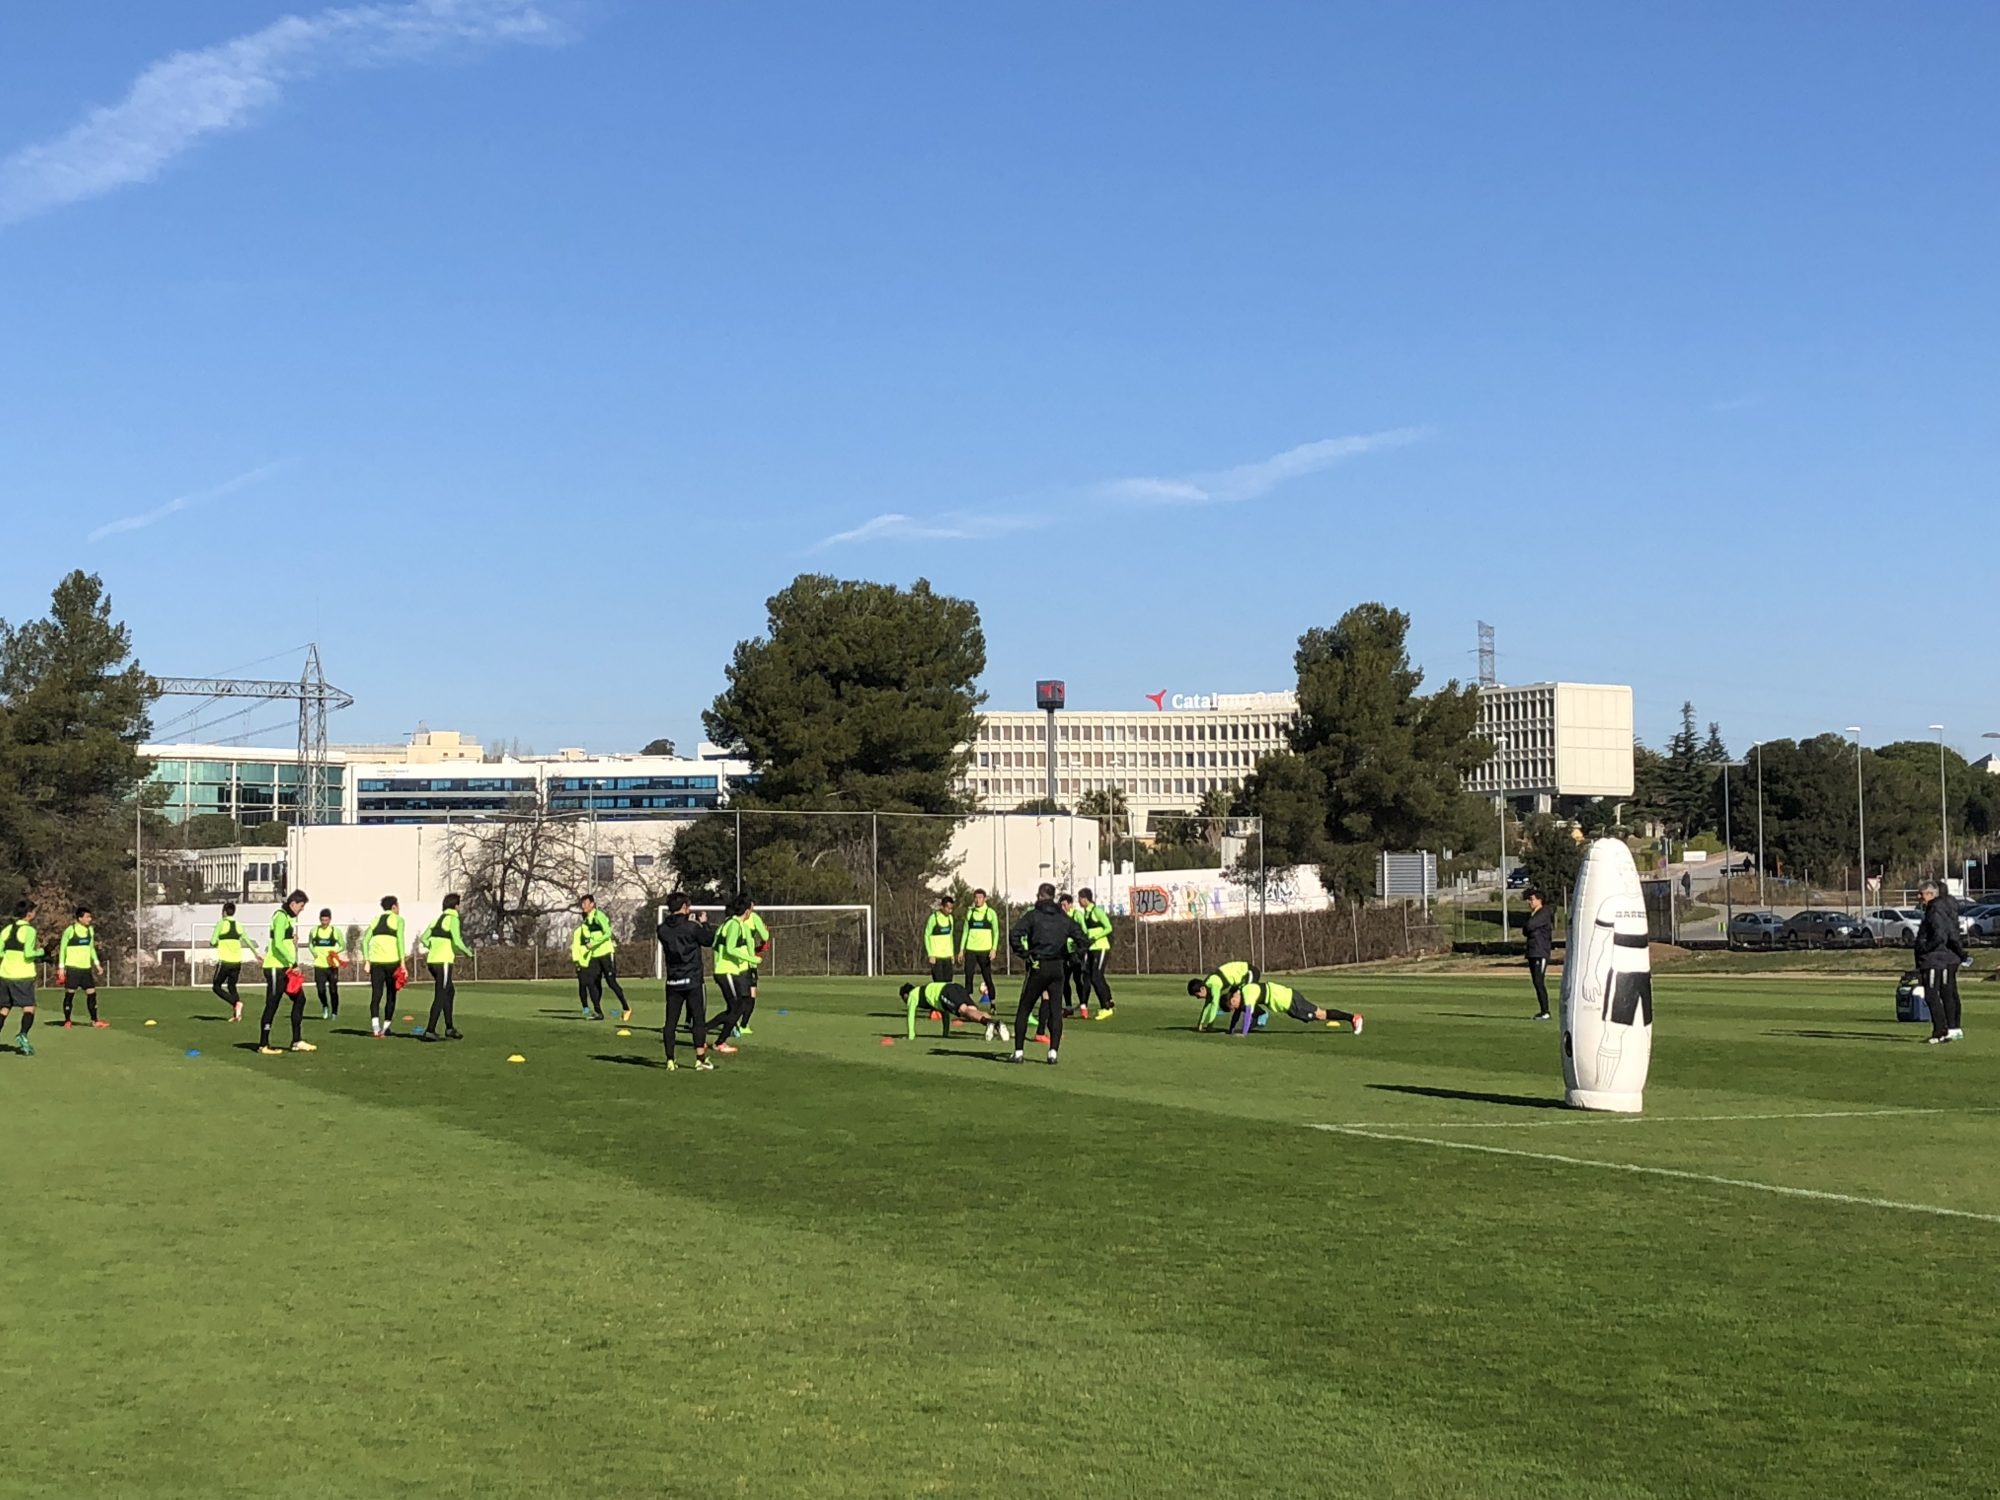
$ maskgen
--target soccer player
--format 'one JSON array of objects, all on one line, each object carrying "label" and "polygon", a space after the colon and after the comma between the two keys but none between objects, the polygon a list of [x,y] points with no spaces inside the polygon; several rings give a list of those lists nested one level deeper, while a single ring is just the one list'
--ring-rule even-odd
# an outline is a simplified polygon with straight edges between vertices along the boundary
[{"label": "soccer player", "polygon": [[307,940],[312,959],[316,996],[322,1008],[322,1021],[337,1018],[339,1011],[339,980],[342,937],[333,921],[331,909],[322,909],[316,925],[309,931]]},{"label": "soccer player", "polygon": [[[1079,945],[1065,958],[1062,979],[1062,1011],[1066,1018],[1074,1014],[1077,1002],[1076,996],[1082,985],[1082,970],[1081,955],[1084,949]],[[1060,910],[1081,930],[1081,925],[1072,894],[1063,891],[1057,898]]]},{"label": "soccer player", "polygon": [[948,894],[938,898],[935,910],[927,920],[923,935],[925,955],[929,962],[932,982],[949,982],[952,978],[956,951],[954,899]]},{"label": "soccer player", "polygon": [[1010,947],[1024,958],[1027,968],[1015,1023],[1015,1048],[1010,1061],[1022,1063],[1030,1018],[1038,999],[1044,1032],[1048,1038],[1048,1064],[1056,1065],[1061,1038],[1063,1018],[1061,1000],[1066,967],[1081,940],[1081,929],[1057,902],[1055,886],[1044,881],[1038,888],[1036,904],[1016,922],[1009,934]]},{"label": "soccer player", "polygon": [[1335,1028],[1345,1021],[1356,1035],[1362,1034],[1365,1022],[1361,1014],[1316,1006],[1291,987],[1277,982],[1258,981],[1243,984],[1223,997],[1222,1010],[1232,1019],[1226,1029],[1245,1035],[1253,1028],[1259,1013],[1282,1013],[1303,1024],[1324,1023]]},{"label": "soccer player", "polygon": [[101,1029],[109,1025],[99,1017],[97,996],[98,960],[95,944],[93,915],[89,907],[77,907],[71,925],[64,930],[58,948],[59,981],[63,988],[64,1029],[71,1029],[75,993],[81,990],[85,996],[91,1027]]},{"label": "soccer player", "polygon": [[1526,896],[1530,912],[1524,927],[1526,959],[1538,1003],[1537,1021],[1551,1020],[1546,982],[1546,970],[1552,954],[1554,918],[1540,890],[1531,888]]},{"label": "soccer player", "polygon": [[231,1008],[230,1020],[237,1023],[242,1019],[243,1004],[238,987],[241,966],[246,945],[255,953],[255,944],[251,943],[236,915],[236,902],[231,901],[223,903],[221,916],[213,931],[212,942],[217,958],[211,986],[213,995]]},{"label": "soccer player", "polygon": [[586,893],[580,900],[584,928],[587,934],[588,953],[596,973],[598,1007],[601,1012],[602,990],[607,987],[618,1000],[621,1010],[621,1020],[628,1022],[632,1019],[632,1013],[626,996],[618,979],[616,960],[616,942],[612,924],[608,915],[598,908],[592,895]]},{"label": "soccer player", "polygon": [[755,953],[751,930],[743,919],[750,905],[748,898],[739,894],[731,904],[731,912],[716,934],[714,941],[714,977],[722,997],[723,1010],[715,1029],[719,1039],[714,1050],[725,1055],[732,1054],[737,1050],[731,1041],[748,1014],[742,976],[754,965]]},{"label": "soccer player", "polygon": [[967,987],[954,981],[905,984],[900,987],[899,996],[907,1006],[907,1038],[915,1041],[917,1016],[920,1010],[927,1009],[938,1013],[942,1020],[944,1035],[949,1038],[953,1021],[958,1020],[985,1025],[985,1040],[1011,1041],[1011,1034],[1006,1024],[976,1002]]},{"label": "soccer player", "polygon": [[304,1041],[302,1033],[304,1006],[303,976],[297,970],[296,922],[308,901],[304,891],[296,890],[273,912],[268,940],[263,958],[266,986],[266,997],[261,1021],[258,1053],[277,1056],[281,1050],[271,1045],[271,1028],[282,1001],[289,995],[291,1003],[292,1052],[313,1052],[317,1047]]},{"label": "soccer player", "polygon": [[1111,1019],[1114,1014],[1114,1002],[1107,975],[1108,958],[1112,943],[1113,925],[1110,914],[1095,902],[1093,892],[1086,887],[1078,891],[1077,921],[1082,929],[1087,946],[1082,954],[1082,974],[1079,983],[1079,1000],[1086,1011],[1093,996],[1097,1002],[1096,1021]]},{"label": "soccer player", "polygon": [[364,937],[363,968],[369,979],[371,1036],[380,1038],[391,1035],[398,995],[397,972],[403,970],[406,947],[406,932],[397,897],[388,894],[380,899],[380,912]]},{"label": "soccer player", "polygon": [[457,956],[471,957],[471,951],[463,941],[459,910],[461,896],[454,891],[443,897],[441,913],[425,931],[425,960],[433,978],[434,999],[425,1029],[426,1039],[435,1040],[439,1033],[439,1021],[443,1022],[443,1036],[449,1040],[462,1039],[462,1035],[455,1027],[455,985],[452,971]]},{"label": "soccer player", "polygon": [[573,930],[570,945],[570,954],[576,973],[582,1019],[603,1021],[604,1017],[602,1009],[602,985],[598,970],[590,955],[590,943],[588,928],[580,922]]},{"label": "soccer player", "polygon": [[1245,984],[1259,982],[1263,976],[1255,966],[1245,961],[1227,961],[1221,964],[1204,979],[1191,979],[1187,985],[1189,995],[1204,1002],[1204,1006],[1196,1030],[1207,1030],[1222,1012],[1224,997]]},{"label": "soccer player", "polygon": [[757,1002],[761,960],[769,951],[771,940],[769,930],[747,892],[741,894],[746,906],[744,920],[749,932],[753,950],[753,961],[742,978],[742,986],[747,1005],[743,1021],[737,1028],[737,1035],[753,1035],[747,1023],[749,1015],[753,1013]]},{"label": "soccer player", "polygon": [[679,1070],[675,1055],[676,1035],[685,1007],[695,1048],[695,1071],[714,1071],[714,1065],[708,1056],[706,1010],[703,995],[703,949],[713,947],[715,934],[700,917],[691,915],[689,898],[678,890],[667,898],[668,914],[658,929],[665,980],[666,1014],[663,1035],[667,1069]]},{"label": "soccer player", "polygon": [[986,890],[973,890],[971,904],[966,914],[960,944],[959,958],[964,967],[965,987],[989,1005],[997,998],[992,969],[992,956],[999,943],[999,916],[988,903]]},{"label": "soccer player", "polygon": [[38,909],[32,899],[16,902],[12,920],[0,929],[0,1027],[12,1010],[18,1008],[22,1011],[17,1041],[18,1053],[23,1056],[34,1056],[34,1050],[28,1035],[34,1024],[36,965],[44,956],[33,921]]}]

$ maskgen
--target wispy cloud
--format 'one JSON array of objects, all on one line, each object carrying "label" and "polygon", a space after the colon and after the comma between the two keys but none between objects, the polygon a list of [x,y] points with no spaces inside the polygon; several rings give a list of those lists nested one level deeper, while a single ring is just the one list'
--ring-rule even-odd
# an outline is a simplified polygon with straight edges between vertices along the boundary
[{"label": "wispy cloud", "polygon": [[1218,471],[1180,476],[1135,476],[1104,481],[1058,492],[1047,510],[1000,513],[959,511],[923,518],[895,512],[878,515],[854,528],[825,537],[808,550],[816,552],[836,546],[889,541],[973,540],[1050,526],[1082,506],[1110,504],[1170,506],[1193,506],[1256,499],[1285,483],[1353,457],[1418,442],[1429,435],[1427,428],[1411,427],[1308,442],[1265,459]]},{"label": "wispy cloud", "polygon": [[178,496],[150,510],[111,521],[97,527],[88,534],[87,541],[94,543],[111,536],[145,528],[180,512],[264,481],[279,472],[285,466],[273,462],[245,472],[212,487]]},{"label": "wispy cloud", "polygon": [[920,518],[900,513],[887,513],[875,516],[857,527],[822,538],[809,550],[818,551],[837,546],[878,541],[919,541],[930,540],[965,541],[986,539],[1047,524],[1048,518],[1035,515],[1000,516],[969,513],[952,513],[930,518]]},{"label": "wispy cloud", "polygon": [[488,44],[559,41],[565,32],[545,0],[405,0],[344,6],[280,19],[258,30],[200,50],[177,52],[142,70],[121,102],[93,109],[66,132],[0,157],[0,227],[157,177],[166,166],[207,136],[243,128],[274,106],[288,85],[326,73],[445,57]]},{"label": "wispy cloud", "polygon": [[1768,398],[1764,392],[1752,392],[1733,398],[1712,402],[1709,409],[1715,413],[1728,413],[1748,409],[1763,404]]},{"label": "wispy cloud", "polygon": [[1217,471],[1179,476],[1140,476],[1112,480],[1093,487],[1096,498],[1118,503],[1146,505],[1196,505],[1238,502],[1258,498],[1281,485],[1353,457],[1412,444],[1428,436],[1427,429],[1412,427],[1307,442],[1268,458]]}]

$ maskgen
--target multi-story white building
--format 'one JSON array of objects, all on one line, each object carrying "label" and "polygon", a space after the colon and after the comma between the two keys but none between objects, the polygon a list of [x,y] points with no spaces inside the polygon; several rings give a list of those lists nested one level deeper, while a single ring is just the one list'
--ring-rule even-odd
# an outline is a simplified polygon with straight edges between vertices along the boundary
[{"label": "multi-story white building", "polygon": [[1626,798],[1633,793],[1633,698],[1630,686],[1553,682],[1481,688],[1479,732],[1494,742],[1495,756],[1467,779],[1468,790],[1496,798],[1533,798],[1537,810],[1547,811],[1556,796]]},{"label": "multi-story white building", "polygon": [[557,814],[589,814],[606,821],[683,816],[725,804],[730,786],[751,779],[747,763],[725,759],[648,756],[591,756],[580,750],[564,750],[551,757],[508,758],[472,763],[388,764],[347,764],[342,822],[362,824],[420,824],[536,810]]},{"label": "multi-story white building", "polygon": [[[1298,709],[1295,692],[1146,696],[1153,707],[1123,711],[1062,710],[1057,714],[1056,796],[1068,806],[1087,793],[1121,789],[1136,829],[1146,829],[1152,814],[1193,811],[1205,793],[1238,791],[1260,757],[1287,747],[1286,733]],[[1047,789],[1047,717],[1038,710],[994,710],[982,715],[966,783],[981,810],[1004,811],[1045,797]]]}]

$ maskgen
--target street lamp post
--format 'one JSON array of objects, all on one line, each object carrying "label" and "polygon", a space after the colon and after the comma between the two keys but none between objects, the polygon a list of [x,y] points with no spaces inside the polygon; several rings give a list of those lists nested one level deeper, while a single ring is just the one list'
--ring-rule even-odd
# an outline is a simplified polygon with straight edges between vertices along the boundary
[{"label": "street lamp post", "polygon": [[1757,854],[1760,908],[1767,905],[1765,885],[1764,802],[1762,772],[1761,743],[1752,746],[1756,754],[1757,766]]},{"label": "street lamp post", "polygon": [[1947,790],[1944,733],[1945,725],[1933,724],[1928,727],[1938,735],[1940,782],[1940,813],[1941,847],[1940,878],[1948,878],[1950,869]]},{"label": "street lamp post", "polygon": [[1861,726],[1848,726],[1845,732],[1854,736],[1856,753],[1858,860],[1857,903],[1857,918],[1865,904],[1867,873],[1865,835],[1865,804],[1863,788]]},{"label": "street lamp post", "polygon": [[1729,783],[1729,772],[1732,767],[1743,763],[1724,761],[1722,765],[1724,814],[1724,879],[1726,914],[1725,943],[1730,939],[1728,923],[1733,922],[1733,873],[1732,865],[1733,845]]}]

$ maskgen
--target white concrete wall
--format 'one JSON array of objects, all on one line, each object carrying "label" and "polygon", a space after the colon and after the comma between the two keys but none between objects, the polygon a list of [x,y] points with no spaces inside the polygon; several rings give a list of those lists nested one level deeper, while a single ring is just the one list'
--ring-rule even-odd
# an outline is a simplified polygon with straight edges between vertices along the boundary
[{"label": "white concrete wall", "polygon": [[1630,797],[1634,789],[1633,724],[1633,690],[1625,686],[1558,683],[1556,687],[1556,776],[1558,793],[1568,796]]},{"label": "white concrete wall", "polygon": [[956,832],[947,848],[947,865],[971,887],[983,888],[1011,906],[1032,903],[1038,884],[1046,880],[1072,892],[1078,884],[1090,885],[1099,870],[1099,826],[1094,819],[1075,817],[982,814],[968,819]]}]

